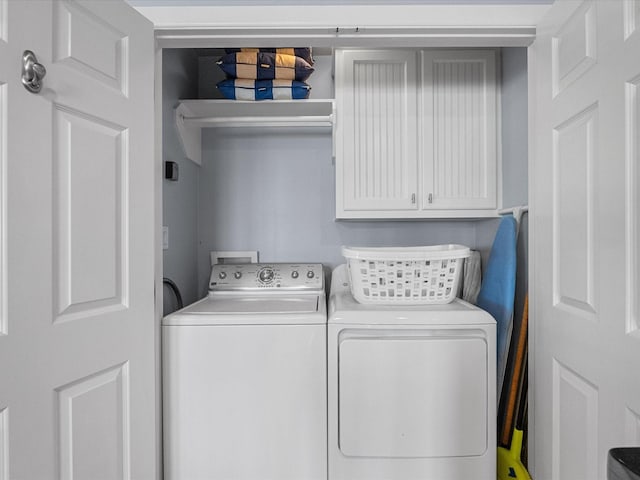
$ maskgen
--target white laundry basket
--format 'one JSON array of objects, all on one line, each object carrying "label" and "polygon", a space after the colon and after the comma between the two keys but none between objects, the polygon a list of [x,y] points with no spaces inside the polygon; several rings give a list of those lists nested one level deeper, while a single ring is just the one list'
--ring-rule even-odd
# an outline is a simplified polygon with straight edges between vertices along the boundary
[{"label": "white laundry basket", "polygon": [[348,261],[351,292],[357,301],[364,304],[393,305],[401,304],[406,305],[442,304],[450,303],[456,297],[463,268],[464,259],[470,255],[470,249],[466,246],[450,244],[443,245],[416,247],[369,248],[343,247],[342,254]]}]

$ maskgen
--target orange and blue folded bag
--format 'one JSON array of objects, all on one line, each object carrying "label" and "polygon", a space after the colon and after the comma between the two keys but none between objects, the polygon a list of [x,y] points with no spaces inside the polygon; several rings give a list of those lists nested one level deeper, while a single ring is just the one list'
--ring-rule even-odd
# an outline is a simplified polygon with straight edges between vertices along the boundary
[{"label": "orange and blue folded bag", "polygon": [[314,68],[301,58],[295,56],[277,53],[253,52],[238,52],[228,54],[222,57],[216,64],[231,78],[237,78],[259,80],[270,80],[277,79],[304,81],[313,73]]},{"label": "orange and blue folded bag", "polygon": [[248,52],[255,52],[274,53],[295,56],[303,59],[310,65],[314,65],[314,61],[312,53],[312,48],[308,47],[300,48],[246,48],[229,48],[225,49],[225,53]]},{"label": "orange and blue folded bag", "polygon": [[225,98],[235,100],[279,100],[304,99],[308,98],[311,87],[307,84],[303,82],[292,80],[279,80],[281,79],[267,80],[235,79],[227,79],[218,83],[217,87]]}]

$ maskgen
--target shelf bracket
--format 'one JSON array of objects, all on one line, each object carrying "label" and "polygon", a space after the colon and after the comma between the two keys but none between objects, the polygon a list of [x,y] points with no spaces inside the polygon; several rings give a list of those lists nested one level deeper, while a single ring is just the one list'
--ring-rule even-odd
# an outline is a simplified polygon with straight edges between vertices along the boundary
[{"label": "shelf bracket", "polygon": [[175,116],[176,126],[179,134],[179,138],[186,156],[188,158],[198,165],[202,165],[201,150],[201,128],[191,128],[185,125],[185,119],[188,115],[187,107],[183,104],[180,104],[175,111]]}]

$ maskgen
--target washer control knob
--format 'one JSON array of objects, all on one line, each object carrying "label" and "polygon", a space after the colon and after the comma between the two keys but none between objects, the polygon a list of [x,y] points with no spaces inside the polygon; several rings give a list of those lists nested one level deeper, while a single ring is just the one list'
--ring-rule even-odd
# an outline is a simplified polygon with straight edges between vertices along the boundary
[{"label": "washer control knob", "polygon": [[227,276],[226,272],[223,271],[219,273],[218,277],[221,279],[225,279]]},{"label": "washer control knob", "polygon": [[238,271],[237,270],[234,274],[235,279],[240,279],[242,276],[242,272]]},{"label": "washer control knob", "polygon": [[311,279],[314,278],[315,274],[314,271],[310,270],[307,273],[307,278]]},{"label": "washer control knob", "polygon": [[291,276],[293,279],[297,279],[299,276],[299,272],[297,270],[293,270],[295,271],[292,271]]},{"label": "washer control knob", "polygon": [[265,267],[259,271],[258,276],[259,280],[264,283],[268,283],[274,280],[274,272],[271,268]]}]

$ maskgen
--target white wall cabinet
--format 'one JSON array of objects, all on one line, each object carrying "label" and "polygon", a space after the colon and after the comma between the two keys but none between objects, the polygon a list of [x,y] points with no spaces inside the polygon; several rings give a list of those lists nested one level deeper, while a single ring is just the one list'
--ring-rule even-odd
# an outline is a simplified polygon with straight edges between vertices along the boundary
[{"label": "white wall cabinet", "polygon": [[498,153],[496,55],[495,50],[337,50],[336,55],[336,218],[438,218],[495,216],[499,200],[499,157]]}]

